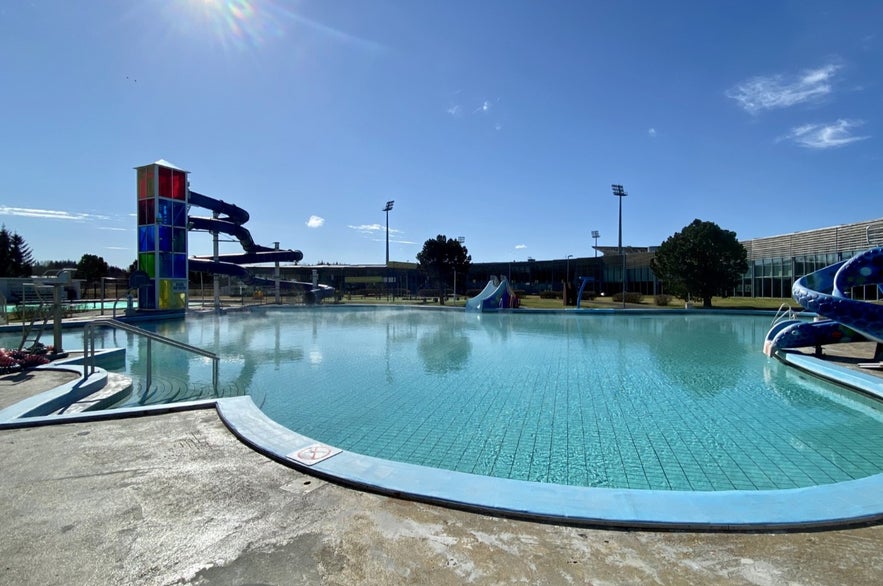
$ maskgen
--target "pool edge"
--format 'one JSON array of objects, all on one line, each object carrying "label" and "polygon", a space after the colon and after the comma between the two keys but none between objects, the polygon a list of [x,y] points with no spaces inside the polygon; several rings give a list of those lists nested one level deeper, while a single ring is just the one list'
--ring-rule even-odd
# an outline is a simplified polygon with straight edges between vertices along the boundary
[{"label": "pool edge", "polygon": [[313,439],[283,427],[262,413],[248,396],[218,399],[217,410],[222,421],[236,437],[265,456],[298,470],[347,486],[385,495],[492,515],[553,523],[613,527],[713,531],[801,530],[845,527],[869,524],[883,520],[883,473],[860,479],[828,485],[791,489],[756,491],[666,491],[577,487],[488,477],[396,462],[344,451],[310,465],[298,461],[293,456],[297,451],[317,443]]}]

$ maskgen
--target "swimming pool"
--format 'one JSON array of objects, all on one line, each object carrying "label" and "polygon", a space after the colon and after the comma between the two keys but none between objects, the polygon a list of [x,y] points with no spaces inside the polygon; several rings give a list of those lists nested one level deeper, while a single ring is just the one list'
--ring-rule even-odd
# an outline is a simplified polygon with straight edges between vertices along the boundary
[{"label": "swimming pool", "polygon": [[[552,313],[470,314],[459,311],[326,307],[291,310],[270,310],[153,323],[144,327],[220,354],[223,397],[247,393],[268,417],[290,429],[343,450],[403,463],[512,480],[586,487],[672,491],[756,491],[789,489],[837,483],[872,476],[883,470],[883,415],[878,402],[795,371],[759,352],[770,322],[769,316],[739,316],[701,313],[603,314]],[[138,405],[204,397],[210,394],[211,367],[206,361],[154,345],[153,352],[163,384],[136,394],[125,404]],[[103,343],[108,347],[127,346],[128,369],[137,374],[145,359],[144,340],[108,330]]]}]

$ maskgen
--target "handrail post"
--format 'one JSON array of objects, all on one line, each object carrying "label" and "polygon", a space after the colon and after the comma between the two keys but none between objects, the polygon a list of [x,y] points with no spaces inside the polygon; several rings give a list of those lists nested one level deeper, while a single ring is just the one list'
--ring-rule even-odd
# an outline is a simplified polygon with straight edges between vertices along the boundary
[{"label": "handrail post", "polygon": [[83,374],[84,378],[88,377],[88,353],[89,335],[91,328],[91,324],[87,324],[84,328],[83,335]]},{"label": "handrail post", "polygon": [[208,358],[212,361],[212,383],[213,391],[216,396],[219,382],[219,359],[217,354],[142,329],[122,322],[112,321],[103,321],[99,323],[92,323],[84,325],[84,372],[94,373],[95,367],[94,331],[96,327],[108,327],[125,331],[145,339],[147,343],[146,354],[146,385],[145,392],[152,384],[152,341],[154,340],[181,350],[193,353]]},{"label": "handrail post", "polygon": [[152,380],[152,348],[151,344],[152,340],[148,336],[147,341],[147,364],[146,385],[145,392],[149,390]]}]

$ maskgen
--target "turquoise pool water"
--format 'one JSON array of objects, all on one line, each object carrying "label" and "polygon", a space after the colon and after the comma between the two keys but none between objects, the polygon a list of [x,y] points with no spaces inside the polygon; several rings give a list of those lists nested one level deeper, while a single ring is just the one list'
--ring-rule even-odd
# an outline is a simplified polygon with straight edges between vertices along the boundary
[{"label": "turquoise pool water", "polygon": [[[220,395],[249,394],[267,416],[298,432],[339,448],[392,460],[495,477],[592,487],[704,491],[781,489],[833,483],[873,475],[883,470],[883,413],[878,402],[802,374],[760,353],[770,317],[703,314],[469,314],[462,312],[375,308],[317,308],[235,314],[154,323],[149,329],[216,352],[222,357]],[[131,405],[198,398],[210,393],[210,363],[154,344],[153,351],[161,384],[132,396]],[[144,371],[145,341],[109,329],[103,345],[127,347],[127,368],[136,374]]]}]

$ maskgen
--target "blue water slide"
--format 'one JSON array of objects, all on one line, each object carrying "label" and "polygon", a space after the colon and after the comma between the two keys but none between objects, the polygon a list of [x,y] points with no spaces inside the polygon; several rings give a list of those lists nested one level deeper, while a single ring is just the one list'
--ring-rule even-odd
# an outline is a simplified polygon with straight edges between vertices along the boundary
[{"label": "blue water slide", "polygon": [[[218,217],[188,216],[189,229],[223,233],[236,237],[245,253],[219,255],[217,259],[207,256],[196,256],[189,259],[190,270],[233,276],[241,279],[250,284],[265,286],[275,285],[275,280],[255,276],[241,265],[277,262],[300,262],[303,258],[303,253],[298,250],[282,250],[256,244],[250,232],[243,225],[250,217],[247,211],[237,206],[190,190],[189,201],[191,205],[210,210]],[[308,295],[308,300],[319,300],[334,293],[332,287],[304,282],[279,280],[280,287],[303,289]]]},{"label": "blue water slide", "polygon": [[501,309],[517,307],[517,298],[511,288],[507,279],[503,278],[499,284],[492,278],[480,293],[476,296],[467,300],[465,306],[466,311],[475,311],[482,312],[497,311]]},{"label": "blue water slide", "polygon": [[836,343],[869,340],[883,342],[883,306],[877,304],[850,298],[848,294],[852,287],[883,283],[883,246],[857,254],[849,260],[833,264],[798,279],[792,286],[792,296],[803,308],[826,319],[811,322],[792,320],[776,323],[768,333],[764,350],[769,355],[780,349],[814,346]]}]

